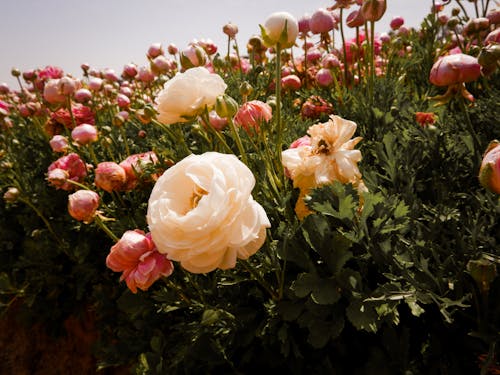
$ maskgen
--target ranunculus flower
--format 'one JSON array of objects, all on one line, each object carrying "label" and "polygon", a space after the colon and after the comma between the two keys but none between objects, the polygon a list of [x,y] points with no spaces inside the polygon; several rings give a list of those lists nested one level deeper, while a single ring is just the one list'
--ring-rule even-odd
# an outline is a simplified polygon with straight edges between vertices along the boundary
[{"label": "ranunculus flower", "polygon": [[116,272],[123,272],[119,281],[125,280],[127,286],[133,293],[137,293],[137,288],[145,291],[157,280],[164,275],[166,277],[171,275],[174,267],[172,263],[165,255],[158,252],[152,239],[150,234],[145,234],[142,230],[128,230],[123,234],[121,238],[111,249],[106,259],[106,263],[107,267]]},{"label": "ranunculus flower", "polygon": [[192,118],[202,113],[207,106],[209,110],[215,105],[217,96],[222,95],[227,87],[224,81],[219,75],[210,73],[205,67],[197,67],[188,70],[183,73],[179,73],[171,79],[165,83],[163,90],[159,93],[156,99],[156,106],[158,113],[158,120],[167,125],[180,122],[187,122]]},{"label": "ranunculus flower", "polygon": [[[89,124],[94,125],[95,122],[94,115],[90,107],[77,103],[73,103],[71,107],[74,119],[77,125],[85,123]],[[62,108],[50,114],[51,120],[64,126],[69,129],[73,129],[74,125],[72,120],[71,115],[67,109]]]},{"label": "ranunculus flower", "polygon": [[[71,180],[77,182],[82,182],[87,174],[87,169],[85,164],[77,153],[71,153],[70,154],[63,156],[51,164],[48,168],[49,173],[53,170],[57,169],[61,169],[67,172],[68,175],[66,179]],[[67,181],[56,187],[65,190],[75,190],[76,186]]]},{"label": "ranunculus flower", "polygon": [[302,86],[302,82],[298,76],[294,74],[291,74],[286,76],[281,79],[281,83],[284,90],[298,90]]},{"label": "ranunculus flower", "polygon": [[99,195],[95,192],[90,190],[78,190],[74,193],[68,196],[68,212],[75,220],[82,221],[85,223],[89,223],[93,221],[100,203],[100,199]]},{"label": "ranunculus flower", "polygon": [[480,167],[479,178],[481,184],[487,189],[496,194],[500,194],[500,143],[497,139],[489,143],[489,145],[485,153]]},{"label": "ranunculus flower", "polygon": [[[131,155],[124,160],[119,164],[124,170],[126,175],[126,182],[122,189],[127,191],[134,189],[138,182],[139,178],[143,173],[144,169],[149,165],[153,165],[159,162],[157,155],[153,151],[149,151],[144,153]],[[158,176],[154,174],[151,176],[155,181]]]},{"label": "ranunculus flower", "polygon": [[43,96],[46,101],[51,104],[61,104],[66,102],[68,96],[62,93],[59,83],[59,79],[50,79],[44,86]]},{"label": "ranunculus flower", "polygon": [[147,215],[147,220],[151,234],[159,252],[168,254],[169,259],[180,262],[185,269],[194,273],[205,273],[218,269],[229,269],[235,267],[237,258],[246,259],[258,251],[265,241],[266,229],[271,225],[264,210],[252,197],[251,192],[256,181],[250,169],[235,156],[213,152],[208,152],[200,155],[190,155],[166,171],[157,181],[150,196]]},{"label": "ranunculus flower", "polygon": [[126,181],[126,173],[123,167],[114,162],[100,162],[95,170],[95,178],[94,182],[97,187],[102,189],[108,192],[117,191],[122,189]]},{"label": "ranunculus flower", "polygon": [[97,141],[98,137],[98,132],[97,128],[93,125],[87,124],[81,124],[72,129],[71,136],[74,141],[81,145],[86,145]]},{"label": "ranunculus flower", "polygon": [[416,122],[420,124],[422,127],[426,127],[434,124],[436,120],[436,118],[435,113],[429,112],[416,112],[415,115]]},{"label": "ranunculus flower", "polygon": [[261,30],[262,40],[267,47],[272,47],[280,43],[282,48],[288,48],[294,45],[296,38],[297,38],[299,29],[297,19],[287,12],[277,12],[270,15],[266,20],[263,26],[259,25]]},{"label": "ranunculus flower", "polygon": [[448,86],[477,80],[480,76],[481,72],[481,67],[476,58],[472,56],[460,53],[442,57],[437,61],[434,64],[431,70],[429,79],[431,83],[437,86]]},{"label": "ranunculus flower", "polygon": [[234,123],[239,126],[243,127],[247,132],[258,131],[260,127],[260,125],[271,120],[272,116],[272,107],[268,104],[264,102],[257,100],[253,100],[245,103],[239,108],[234,118]]},{"label": "ranunculus flower", "polygon": [[328,122],[314,125],[309,128],[308,133],[311,138],[310,145],[305,145],[283,151],[282,156],[283,165],[293,181],[295,187],[300,189],[300,194],[295,209],[297,214],[301,219],[311,213],[305,204],[304,198],[310,190],[316,187],[338,181],[342,183],[351,183],[357,186],[361,183],[361,174],[356,164],[361,160],[361,152],[353,149],[362,138],[358,137],[351,139],[355,132],[357,127],[356,123],[332,115]]},{"label": "ranunculus flower", "polygon": [[325,9],[321,8],[313,13],[309,22],[310,30],[313,34],[327,33],[333,29],[335,24],[335,20],[331,12]]}]

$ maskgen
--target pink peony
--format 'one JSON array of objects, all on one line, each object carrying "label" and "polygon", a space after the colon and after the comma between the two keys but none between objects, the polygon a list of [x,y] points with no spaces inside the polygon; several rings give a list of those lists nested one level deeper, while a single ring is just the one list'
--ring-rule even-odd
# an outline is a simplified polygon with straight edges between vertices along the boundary
[{"label": "pink peony", "polygon": [[481,73],[481,67],[475,57],[460,53],[458,54],[448,55],[440,58],[432,67],[429,78],[431,83],[437,86],[448,86],[477,80]]},{"label": "pink peony", "polygon": [[285,76],[281,79],[281,83],[284,90],[290,90],[294,91],[299,90],[302,84],[300,79],[297,75],[293,74]]},{"label": "pink peony", "polygon": [[125,169],[121,166],[114,162],[100,162],[95,170],[95,178],[94,182],[97,187],[102,189],[108,192],[117,191],[122,189],[126,181],[126,174]]},{"label": "pink peony", "polygon": [[319,86],[325,87],[329,86],[334,82],[334,78],[330,70],[329,69],[321,68],[316,74],[315,79]]},{"label": "pink peony", "polygon": [[400,16],[394,16],[390,23],[390,26],[392,30],[396,30],[400,28],[404,23],[404,18]]},{"label": "pink peony", "polygon": [[96,142],[98,138],[98,133],[97,128],[93,125],[84,123],[77,126],[72,130],[71,135],[72,139],[80,145],[85,145]]},{"label": "pink peony", "polygon": [[[69,154],[61,157],[50,165],[48,168],[48,173],[56,169],[60,169],[67,172],[67,180],[71,180],[77,182],[83,182],[83,181],[87,174],[86,166],[78,154],[74,153]],[[55,186],[58,188],[69,191],[74,190],[76,186],[67,181],[66,181],[59,186]]]},{"label": "pink peony", "polygon": [[106,259],[106,263],[107,267],[116,272],[123,272],[119,281],[125,280],[127,286],[133,293],[137,293],[137,288],[145,291],[157,280],[164,275],[166,277],[171,275],[173,271],[173,263],[164,255],[159,253],[149,234],[144,234],[144,232],[138,229],[126,231],[121,238],[111,249],[109,254]]},{"label": "pink peony", "polygon": [[43,96],[46,101],[51,104],[60,104],[65,103],[67,99],[67,95],[63,94],[60,88],[59,79],[51,79],[45,84],[43,92]]},{"label": "pink peony", "polygon": [[81,189],[83,190],[78,190],[74,193],[68,196],[68,212],[75,220],[82,221],[85,223],[89,223],[93,221],[100,203],[100,199],[99,195],[95,192],[90,190],[85,190]]},{"label": "pink peony", "polygon": [[[123,188],[125,191],[132,190],[138,183],[139,177],[143,174],[145,167],[156,164],[159,162],[158,158],[153,150],[145,153],[131,155],[119,164],[124,170],[126,175],[126,182]],[[157,179],[158,175],[152,175],[152,179]]]},{"label": "pink peony", "polygon": [[323,33],[327,33],[333,29],[335,24],[335,20],[331,12],[322,8],[321,8],[313,13],[309,21],[310,31],[315,34]]},{"label": "pink peony", "polygon": [[[91,108],[78,103],[72,105],[72,111],[74,119],[77,125],[85,123],[93,125],[95,122],[94,118],[94,114],[91,109]],[[62,108],[51,114],[51,120],[64,126],[69,129],[74,128],[70,113],[67,109]]]},{"label": "pink peony", "polygon": [[265,122],[269,122],[272,117],[272,109],[270,105],[264,102],[257,100],[253,100],[243,104],[238,110],[234,118],[234,123],[237,125],[243,127],[248,133],[252,129],[258,131],[261,124]]},{"label": "pink peony", "polygon": [[62,69],[58,67],[52,66],[46,66],[45,68],[38,72],[38,78],[42,80],[55,79],[57,79],[62,78],[64,73]]}]

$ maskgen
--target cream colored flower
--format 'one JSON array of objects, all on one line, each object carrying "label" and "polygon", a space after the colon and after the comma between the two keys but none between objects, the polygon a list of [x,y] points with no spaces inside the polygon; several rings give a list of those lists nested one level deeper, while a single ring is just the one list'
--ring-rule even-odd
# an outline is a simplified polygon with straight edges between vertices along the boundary
[{"label": "cream colored flower", "polygon": [[187,70],[183,73],[179,73],[171,79],[165,83],[164,88],[161,90],[156,99],[156,108],[158,112],[158,120],[162,123],[167,125],[180,122],[187,122],[192,118],[200,114],[207,106],[209,110],[215,105],[217,96],[222,95],[227,87],[224,81],[219,75],[211,73],[204,67],[196,67]]},{"label": "cream colored flower", "polygon": [[362,180],[357,164],[362,158],[360,151],[353,149],[362,138],[358,137],[351,139],[356,130],[357,126],[354,122],[343,119],[338,116],[331,116],[328,122],[314,125],[309,128],[308,133],[311,138],[311,144],[285,150],[282,154],[282,162],[294,183],[294,187],[300,188],[300,194],[295,211],[302,218],[310,212],[302,200],[312,188],[338,181],[342,183],[351,183],[356,186],[361,186]]},{"label": "cream colored flower", "polygon": [[250,169],[234,156],[212,152],[208,152],[201,155],[190,155],[166,171],[156,182],[149,200],[147,219],[150,232],[159,252],[168,254],[169,259],[180,262],[185,269],[194,273],[205,273],[217,269],[229,269],[235,266],[237,258],[246,259],[257,252],[266,239],[266,229],[271,225],[264,210],[252,197],[251,192],[256,181]]},{"label": "cream colored flower", "polygon": [[288,48],[294,46],[298,33],[298,22],[294,16],[287,12],[277,12],[270,15],[265,21],[264,26],[260,26],[262,38],[266,46],[269,47],[275,46],[279,42],[282,48]]}]

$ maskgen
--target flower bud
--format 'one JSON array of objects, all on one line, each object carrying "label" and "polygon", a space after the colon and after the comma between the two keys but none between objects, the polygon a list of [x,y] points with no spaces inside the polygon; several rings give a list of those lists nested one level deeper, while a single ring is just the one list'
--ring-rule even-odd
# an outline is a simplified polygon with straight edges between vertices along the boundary
[{"label": "flower bud", "polygon": [[288,48],[294,45],[296,39],[298,34],[298,22],[290,13],[284,12],[277,12],[270,15],[265,22],[264,26],[260,25],[261,33],[264,44],[268,47],[273,47],[279,43],[282,48]]},{"label": "flower bud", "polygon": [[61,188],[66,184],[68,177],[69,179],[69,174],[66,170],[59,168],[54,168],[56,169],[49,170],[47,174],[47,181],[53,186],[57,188]]},{"label": "flower bud", "polygon": [[316,74],[315,78],[317,83],[321,86],[324,87],[330,86],[333,82],[333,77],[331,72],[329,69],[321,68]]},{"label": "flower bud", "polygon": [[162,48],[161,43],[154,43],[148,48],[147,55],[148,57],[152,59],[153,59],[158,56],[163,55],[163,53],[164,53]]},{"label": "flower bud", "polygon": [[148,83],[154,81],[155,76],[149,67],[148,67],[143,66],[139,68],[137,76],[138,80],[144,83]]},{"label": "flower bud", "polygon": [[135,64],[131,63],[130,63],[126,65],[125,65],[123,69],[122,76],[124,76],[124,78],[132,78],[136,76],[138,72],[137,70],[137,66]]},{"label": "flower bud", "polygon": [[58,88],[60,93],[64,95],[69,96],[73,94],[75,92],[79,85],[76,80],[66,76],[59,79],[58,84]]},{"label": "flower bud", "polygon": [[482,186],[494,193],[500,194],[500,142],[497,140],[493,140],[488,146],[485,153],[480,167],[479,176],[479,180]]},{"label": "flower bud", "polygon": [[37,77],[37,73],[33,70],[27,70],[29,71],[24,71],[22,74],[24,80],[28,82],[30,82],[34,81]]},{"label": "flower bud", "polygon": [[213,110],[209,112],[208,116],[209,124],[206,123],[204,119],[200,119],[203,126],[211,126],[215,129],[220,131],[226,127],[228,123],[228,122],[227,118],[221,117]]},{"label": "flower bud", "polygon": [[69,143],[67,138],[61,135],[54,135],[50,141],[49,142],[51,147],[54,152],[65,152],[67,151],[69,147]]},{"label": "flower bud", "polygon": [[360,10],[354,10],[347,16],[346,21],[346,25],[349,27],[353,28],[360,27],[364,25],[365,21],[362,14]]},{"label": "flower bud", "polygon": [[253,100],[245,103],[239,108],[234,118],[235,124],[244,128],[248,132],[254,131],[258,131],[262,123],[269,122],[272,117],[272,109],[270,105],[261,101],[257,100]]},{"label": "flower bud", "polygon": [[307,34],[310,30],[310,22],[311,16],[308,14],[304,14],[303,16],[298,19],[298,26],[299,32],[303,34]]},{"label": "flower bud", "polygon": [[223,26],[223,33],[227,35],[230,39],[231,37],[233,40],[238,32],[238,26],[232,23],[227,23],[227,24]]},{"label": "flower bud", "polygon": [[86,102],[92,98],[92,94],[91,93],[88,89],[82,88],[75,92],[74,97],[75,101],[79,103],[82,103]]},{"label": "flower bud", "polygon": [[385,0],[364,0],[361,8],[361,12],[363,17],[366,21],[371,21],[375,22],[380,20],[384,14],[386,10],[387,5]]},{"label": "flower bud", "polygon": [[12,68],[11,71],[11,75],[15,77],[19,77],[21,74],[20,70],[16,68]]},{"label": "flower bud", "polygon": [[331,12],[324,9],[320,8],[313,13],[309,22],[310,31],[314,34],[326,33],[330,31],[334,28],[335,22],[334,18]]},{"label": "flower bud", "polygon": [[457,28],[456,27],[460,22],[460,20],[456,17],[452,17],[448,19],[447,23],[447,27],[453,30],[453,29]]},{"label": "flower bud", "polygon": [[100,199],[99,195],[95,192],[90,190],[77,190],[76,192],[68,196],[68,212],[74,219],[88,223],[92,222],[95,216],[100,203]]},{"label": "flower bud", "polygon": [[180,58],[181,66],[185,69],[202,66],[206,64],[208,58],[206,52],[201,46],[197,45],[190,45],[180,53]]},{"label": "flower bud", "polygon": [[394,16],[390,23],[390,26],[392,30],[396,30],[400,28],[404,23],[404,21],[403,17],[399,16]]},{"label": "flower bud", "polygon": [[285,90],[290,90],[295,91],[299,89],[302,85],[300,78],[296,75],[295,74],[291,74],[282,78],[281,81],[282,88]]},{"label": "flower bud", "polygon": [[59,83],[59,79],[50,79],[45,85],[44,87],[43,96],[46,101],[51,104],[61,104],[66,102],[67,98],[64,94],[61,93]]},{"label": "flower bud", "polygon": [[72,139],[80,145],[86,145],[97,141],[98,137],[98,132],[96,127],[92,125],[84,123],[75,127],[72,131],[71,134]]},{"label": "flower bud", "polygon": [[12,203],[16,202],[20,195],[20,191],[15,187],[9,187],[3,196],[4,201],[8,203]]},{"label": "flower bud", "polygon": [[99,91],[101,88],[103,84],[103,80],[101,78],[95,77],[90,77],[89,80],[88,85],[90,90],[95,91]]},{"label": "flower bud", "polygon": [[3,82],[1,83],[0,84],[0,94],[8,94],[10,91],[10,89],[7,83]]},{"label": "flower bud", "polygon": [[489,44],[494,44],[499,45],[500,43],[500,28],[497,28],[489,33],[486,37],[484,41],[484,44],[488,45]]},{"label": "flower bud", "polygon": [[481,67],[475,57],[459,53],[458,54],[448,55],[440,58],[432,67],[429,78],[431,83],[437,86],[447,86],[459,83],[469,82],[477,80],[481,73]]},{"label": "flower bud", "polygon": [[467,270],[470,274],[483,294],[488,294],[490,287],[491,283],[496,279],[497,275],[497,267],[494,261],[492,261],[482,258],[484,259],[470,260],[467,264]]},{"label": "flower bud", "polygon": [[118,93],[116,100],[117,100],[117,104],[119,108],[124,109],[128,108],[130,105],[130,99],[125,95],[120,93],[119,95]]},{"label": "flower bud", "polygon": [[238,103],[232,98],[228,94],[219,95],[216,99],[215,110],[218,116],[222,118],[230,118],[234,116],[238,109]]},{"label": "flower bud", "polygon": [[122,188],[126,181],[126,173],[123,167],[114,162],[100,162],[95,171],[95,178],[94,182],[97,187],[102,189],[110,193],[113,191],[117,191]]},{"label": "flower bud", "polygon": [[240,84],[239,89],[239,93],[244,97],[246,97],[252,94],[253,90],[253,88],[249,82],[248,81],[244,81]]},{"label": "flower bud", "polygon": [[486,16],[489,20],[491,25],[496,25],[500,24],[500,8],[494,8],[496,9],[491,9],[488,12]]},{"label": "flower bud", "polygon": [[172,43],[168,45],[167,49],[168,53],[172,55],[176,55],[178,53],[178,49],[176,45]]}]

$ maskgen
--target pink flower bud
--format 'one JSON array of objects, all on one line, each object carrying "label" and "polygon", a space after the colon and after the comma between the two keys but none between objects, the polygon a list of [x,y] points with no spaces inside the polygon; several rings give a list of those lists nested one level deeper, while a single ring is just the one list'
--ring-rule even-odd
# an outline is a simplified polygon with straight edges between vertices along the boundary
[{"label": "pink flower bud", "polygon": [[65,136],[59,135],[54,135],[50,141],[49,141],[51,148],[54,152],[65,152],[69,149],[69,144],[68,140]]},{"label": "pink flower bud", "polygon": [[145,67],[143,66],[139,68],[137,77],[139,80],[140,81],[144,83],[148,83],[154,81],[155,76],[149,67]]},{"label": "pink flower bud", "polygon": [[161,43],[154,43],[148,48],[147,55],[148,57],[152,59],[163,54],[164,53],[162,48]]},{"label": "pink flower bud", "polygon": [[217,47],[215,43],[210,39],[200,39],[196,44],[203,48],[207,55],[212,55],[216,53],[218,48]]},{"label": "pink flower bud", "polygon": [[10,91],[9,85],[7,83],[3,82],[1,83],[0,84],[0,94],[8,94]]},{"label": "pink flower bud", "polygon": [[330,31],[333,30],[335,24],[335,20],[331,12],[322,8],[320,8],[313,13],[309,22],[310,30],[313,34],[326,33]]},{"label": "pink flower bud", "polygon": [[68,212],[75,220],[82,221],[85,223],[89,223],[93,221],[100,203],[100,199],[99,195],[95,192],[90,190],[77,190],[76,192],[68,196]]},{"label": "pink flower bud", "polygon": [[336,56],[332,54],[328,54],[324,56],[321,62],[321,65],[322,67],[327,69],[338,68],[341,66],[340,62]]},{"label": "pink flower bud", "polygon": [[489,145],[485,153],[480,167],[479,176],[480,183],[487,189],[496,194],[500,194],[500,142],[494,139]]},{"label": "pink flower bud", "polygon": [[68,177],[69,179],[69,173],[65,170],[60,168],[56,168],[49,171],[48,170],[47,177],[47,181],[53,186],[57,188],[62,188],[67,182]]},{"label": "pink flower bud", "polygon": [[59,79],[50,79],[44,86],[43,96],[46,101],[51,104],[61,104],[66,102],[67,98],[60,90]]},{"label": "pink flower bud", "polygon": [[103,84],[103,80],[101,78],[95,77],[90,77],[89,80],[88,85],[90,90],[95,91],[99,91],[101,88]]},{"label": "pink flower bud", "polygon": [[37,75],[36,71],[32,70],[27,70],[29,71],[24,71],[22,74],[24,80],[28,82],[34,81],[37,77]]},{"label": "pink flower bud", "polygon": [[365,21],[362,14],[360,10],[359,9],[353,11],[347,16],[346,21],[347,26],[353,28],[360,27],[364,25]]},{"label": "pink flower bud", "polygon": [[296,75],[292,74],[286,76],[281,79],[281,84],[283,89],[286,90],[290,90],[295,91],[301,88],[301,81],[299,77]]},{"label": "pink flower bud", "polygon": [[[145,152],[145,153],[131,155],[119,164],[124,170],[126,175],[126,183],[123,187],[123,190],[128,191],[132,190],[138,185],[139,179],[143,174],[145,169],[149,166],[159,163],[159,160],[154,151]],[[153,180],[157,179],[158,175],[155,174],[151,176]]]},{"label": "pink flower bud", "polygon": [[329,69],[321,68],[316,74],[315,78],[317,83],[322,87],[326,87],[330,86],[333,82],[333,76],[330,70]]},{"label": "pink flower bud", "polygon": [[306,55],[307,61],[312,63],[318,61],[322,56],[322,52],[317,48],[312,48],[308,50]]},{"label": "pink flower bud", "polygon": [[243,127],[247,132],[255,131],[258,132],[260,125],[271,120],[272,116],[272,109],[270,105],[261,101],[257,100],[253,100],[243,104],[238,110],[234,118],[234,123],[239,126]]},{"label": "pink flower bud", "polygon": [[58,84],[59,92],[64,95],[69,96],[70,96],[78,89],[80,85],[75,79],[66,76],[59,79]]},{"label": "pink flower bud", "polygon": [[400,16],[394,16],[390,23],[390,26],[392,30],[396,30],[400,28],[404,23],[404,18]]},{"label": "pink flower bud", "polygon": [[92,125],[84,123],[75,127],[71,132],[71,136],[74,141],[81,145],[86,145],[97,141],[98,137],[98,132],[96,127]]},{"label": "pink flower bud", "polygon": [[[221,117],[219,116],[215,110],[213,110],[209,112],[209,121],[211,126],[215,129],[219,131],[220,131],[225,128],[228,124],[228,122],[227,118]],[[201,118],[201,122],[203,126],[208,126],[203,118],[202,120]]]},{"label": "pink flower bud", "polygon": [[133,293],[137,293],[138,288],[145,291],[157,280],[161,277],[167,277],[171,275],[173,271],[173,263],[167,259],[167,255],[158,252],[150,234],[145,234],[142,230],[128,230],[123,234],[121,238],[111,249],[109,254],[106,259],[106,263],[107,267],[116,272],[123,272],[119,281],[125,280],[127,286]]},{"label": "pink flower bud", "polygon": [[429,79],[431,83],[437,86],[447,86],[455,84],[474,81],[478,79],[481,73],[481,67],[475,57],[460,53],[458,54],[448,55],[441,58],[434,64],[431,70]]},{"label": "pink flower bud", "polygon": [[493,44],[500,44],[500,28],[497,28],[489,33],[486,37],[484,41],[485,46],[486,45]]},{"label": "pink flower bud", "polygon": [[365,0],[361,7],[361,11],[363,18],[367,21],[377,21],[381,19],[385,12],[387,7],[386,0]]},{"label": "pink flower bud", "polygon": [[125,65],[123,69],[122,76],[124,76],[124,78],[132,78],[136,76],[138,72],[137,70],[137,66],[135,64],[131,63],[130,63],[126,65]]},{"label": "pink flower bud", "polygon": [[291,149],[300,147],[305,146],[310,146],[311,144],[311,140],[310,136],[306,135],[302,137],[297,139],[293,142],[291,143],[289,148]]},{"label": "pink flower bud", "polygon": [[303,34],[307,34],[310,30],[310,22],[311,16],[308,14],[304,14],[303,16],[298,19],[298,24],[299,32]]},{"label": "pink flower bud", "polygon": [[[50,165],[48,168],[48,173],[55,169],[62,169],[68,173],[67,179],[78,182],[82,182],[87,174],[87,168],[85,164],[79,156],[75,153],[71,153],[61,157]],[[72,183],[66,181],[63,185],[55,187],[68,191],[75,189],[75,185],[71,184]]]},{"label": "pink flower bud", "polygon": [[79,103],[84,103],[88,101],[92,98],[92,94],[91,93],[88,89],[82,88],[78,90],[77,90],[74,95],[74,100]]},{"label": "pink flower bud", "polygon": [[494,8],[489,10],[486,16],[489,20],[491,25],[496,25],[500,24],[500,8]]},{"label": "pink flower bud", "polygon": [[117,95],[117,103],[119,108],[124,109],[128,108],[130,105],[130,99],[125,95],[120,93],[120,94]]},{"label": "pink flower bud", "polygon": [[20,195],[20,192],[17,188],[13,187],[9,187],[3,196],[4,201],[8,203],[13,203],[17,201]]},{"label": "pink flower bud", "polygon": [[167,73],[173,71],[177,68],[176,63],[175,61],[170,58],[165,57],[164,55],[160,55],[155,58],[151,61],[151,67],[152,71],[158,74],[162,74]]},{"label": "pink flower bud", "polygon": [[119,81],[119,78],[117,74],[114,70],[110,68],[106,68],[103,73],[103,75],[104,79],[110,82],[115,82]]},{"label": "pink flower bud", "polygon": [[194,67],[204,66],[206,64],[208,57],[206,53],[203,48],[198,45],[191,44],[185,49],[180,53],[180,60],[181,64],[184,69],[188,69]]},{"label": "pink flower bud", "polygon": [[238,26],[232,23],[227,23],[227,24],[223,26],[223,33],[227,35],[230,38],[234,39],[236,35],[238,32]]},{"label": "pink flower bud", "polygon": [[114,162],[100,162],[95,170],[95,178],[94,182],[97,187],[102,189],[110,193],[113,191],[117,191],[121,190],[126,181],[126,174],[125,170],[121,166]]},{"label": "pink flower bud", "polygon": [[176,55],[178,53],[178,49],[176,45],[172,43],[168,45],[167,49],[168,53],[172,55]]}]

